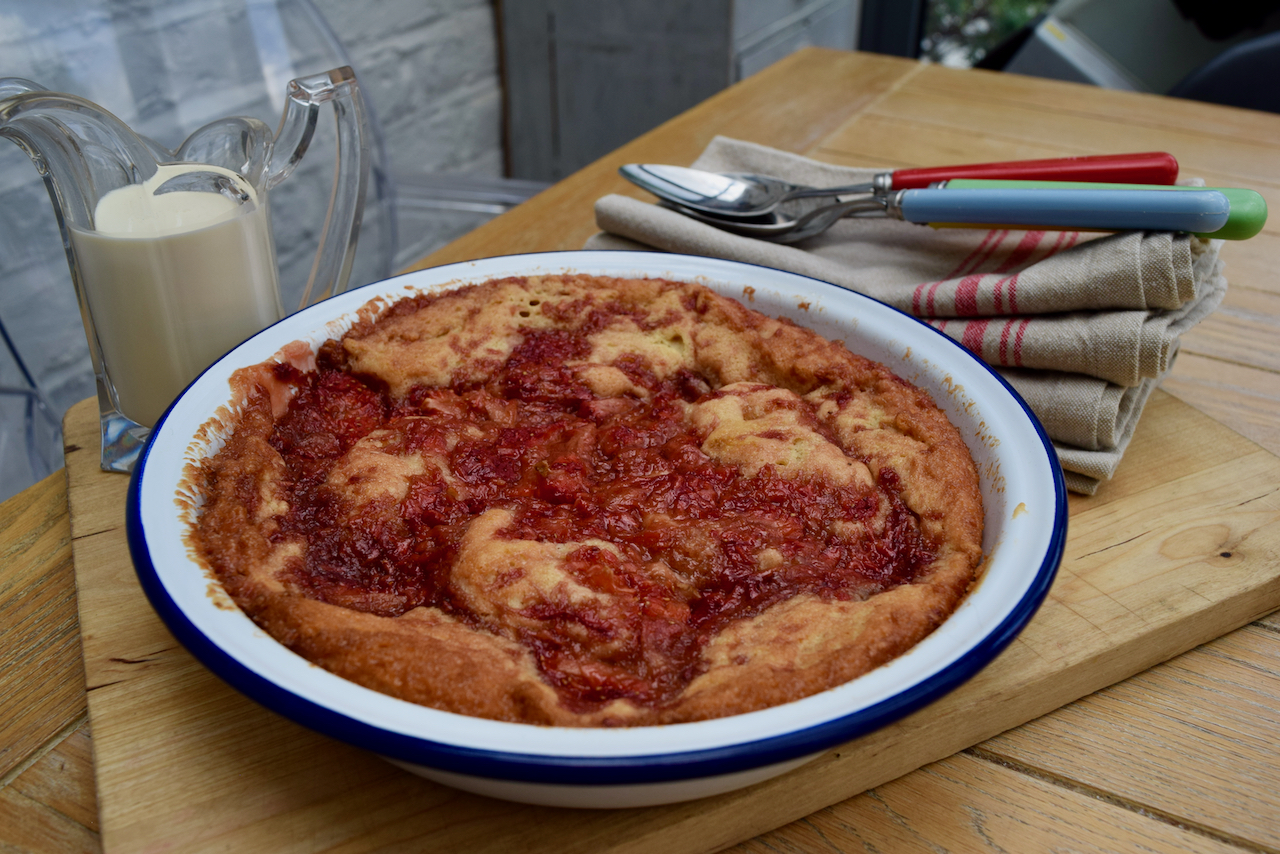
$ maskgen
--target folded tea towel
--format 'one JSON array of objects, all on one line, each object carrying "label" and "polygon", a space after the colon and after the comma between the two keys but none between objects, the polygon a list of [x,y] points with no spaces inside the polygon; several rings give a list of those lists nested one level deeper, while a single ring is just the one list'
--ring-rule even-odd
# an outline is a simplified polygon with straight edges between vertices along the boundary
[{"label": "folded tea towel", "polygon": [[[1027,401],[1054,442],[1070,489],[1090,494],[1114,474],[1149,395],[1172,365],[1181,335],[1214,310],[1226,293],[1219,252],[1222,241],[1166,232],[1128,232],[1102,236],[1068,231],[951,228],[935,229],[893,220],[843,219],[823,234],[790,246],[724,232],[657,205],[614,194],[597,201],[595,213],[601,232],[588,240],[587,248],[652,249],[744,261],[804,274],[863,293],[928,322],[993,365]],[[811,186],[838,186],[866,181],[880,170],[840,167],[742,141],[717,137],[692,166],[706,170],[768,174]]]}]

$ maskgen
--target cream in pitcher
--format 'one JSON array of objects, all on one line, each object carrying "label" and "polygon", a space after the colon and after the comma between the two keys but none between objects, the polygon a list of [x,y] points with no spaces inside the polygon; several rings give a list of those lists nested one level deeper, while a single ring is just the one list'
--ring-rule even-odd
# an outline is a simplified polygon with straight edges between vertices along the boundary
[{"label": "cream in pitcher", "polygon": [[[231,347],[283,316],[267,210],[248,183],[230,170],[193,163],[159,165],[156,174],[143,184],[125,185],[102,196],[94,210],[95,231],[69,228],[82,282],[122,413],[140,424],[151,427],[186,384]],[[182,174],[225,174],[236,193],[185,190],[155,194],[158,187]]]}]

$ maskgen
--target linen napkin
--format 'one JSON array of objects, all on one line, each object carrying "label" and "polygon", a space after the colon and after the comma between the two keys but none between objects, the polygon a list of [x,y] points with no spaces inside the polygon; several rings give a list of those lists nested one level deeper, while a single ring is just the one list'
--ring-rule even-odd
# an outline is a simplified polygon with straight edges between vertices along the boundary
[{"label": "linen napkin", "polygon": [[[1090,494],[1115,473],[1149,395],[1173,364],[1181,335],[1213,311],[1226,293],[1219,252],[1222,242],[1167,232],[1130,232],[1105,235],[1065,231],[950,228],[936,229],[893,220],[843,219],[821,235],[793,245],[776,244],[723,231],[656,205],[612,194],[597,201],[594,213],[601,232],[588,240],[586,249],[652,249],[744,261],[799,273],[855,290],[923,319],[987,361],[1017,390],[1041,421],[1054,444],[1070,490]],[[885,170],[839,167],[747,142],[717,136],[692,166],[708,170],[767,174],[815,187],[860,183]]]}]

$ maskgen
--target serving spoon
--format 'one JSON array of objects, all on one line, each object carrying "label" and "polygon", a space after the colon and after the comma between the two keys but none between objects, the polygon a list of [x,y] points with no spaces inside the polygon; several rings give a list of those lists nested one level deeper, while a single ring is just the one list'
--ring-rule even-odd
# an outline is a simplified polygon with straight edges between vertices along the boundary
[{"label": "serving spoon", "polygon": [[663,164],[627,164],[618,169],[625,178],[655,195],[689,209],[724,217],[749,218],[768,214],[780,204],[797,199],[871,193],[887,193],[895,190],[925,188],[934,182],[958,179],[999,179],[1100,181],[1139,184],[1172,184],[1178,175],[1177,161],[1166,152],[1137,153],[894,170],[875,174],[870,181],[840,187],[812,188],[770,176],[747,173],[720,173]]},{"label": "serving spoon", "polygon": [[779,210],[748,220],[718,217],[664,200],[661,205],[726,231],[780,243],[795,243],[820,233],[845,216],[887,218],[938,226],[1035,228],[1112,231],[1161,230],[1211,234],[1225,227],[1231,212],[1229,200],[1218,190],[1188,190],[1174,193],[1159,189],[1114,190],[1102,189],[912,189],[883,194],[869,194],[841,202],[800,211]]}]

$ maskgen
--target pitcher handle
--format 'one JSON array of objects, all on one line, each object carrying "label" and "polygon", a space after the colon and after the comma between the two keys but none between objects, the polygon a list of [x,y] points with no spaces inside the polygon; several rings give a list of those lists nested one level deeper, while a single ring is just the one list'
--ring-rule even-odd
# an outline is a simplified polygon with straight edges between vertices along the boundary
[{"label": "pitcher handle", "polygon": [[345,66],[325,72],[292,80],[288,87],[286,108],[276,135],[266,178],[267,189],[277,185],[292,172],[312,141],[321,105],[333,104],[337,125],[337,148],[333,188],[321,238],[299,308],[307,307],[314,292],[317,302],[346,290],[351,273],[362,217],[370,164],[370,135],[364,103],[353,68]]}]

